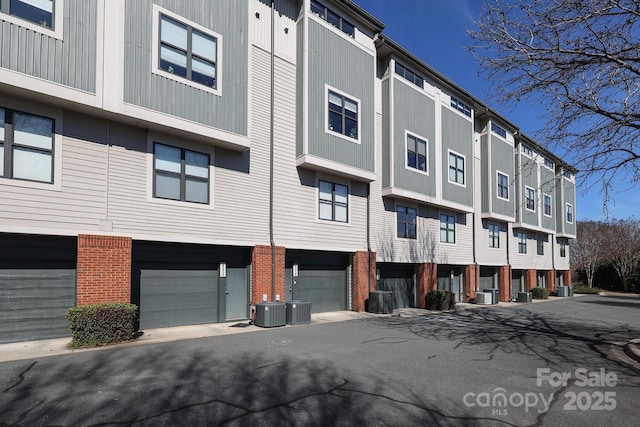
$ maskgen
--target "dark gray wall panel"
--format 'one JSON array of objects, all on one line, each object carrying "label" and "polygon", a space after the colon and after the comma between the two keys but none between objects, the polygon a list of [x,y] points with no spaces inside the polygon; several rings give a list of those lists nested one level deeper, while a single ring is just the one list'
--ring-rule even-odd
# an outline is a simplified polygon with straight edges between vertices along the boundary
[{"label": "dark gray wall panel", "polygon": [[497,190],[490,188],[497,185],[494,169],[489,165],[489,147],[488,136],[485,134],[480,137],[481,157],[481,208],[482,212],[488,212],[490,209],[489,201],[494,197]]},{"label": "dark gray wall panel", "polygon": [[[473,168],[473,129],[472,122],[447,108],[441,107],[442,111],[442,148],[443,180],[442,199],[468,206],[473,206],[473,181],[474,177]],[[449,156],[448,149],[450,149],[464,156],[465,156],[465,187],[449,183],[448,179],[449,171]]]},{"label": "dark gray wall panel", "polygon": [[538,225],[538,212],[537,210],[539,207],[536,200],[536,208],[535,212],[526,209],[526,185],[536,190],[536,198],[539,197],[537,169],[538,167],[534,159],[531,159],[521,154],[521,161],[522,163],[520,177],[522,184],[520,209],[522,214],[521,217],[522,222],[528,224],[536,226]]},{"label": "dark gray wall panel", "polygon": [[381,137],[382,145],[382,187],[387,189],[390,185],[391,158],[390,155],[391,151],[390,130],[391,123],[390,120],[390,83],[391,79],[384,79],[381,84],[382,106],[382,139]]},{"label": "dark gray wall panel", "polygon": [[[492,204],[493,206],[492,211],[496,213],[509,216],[513,216],[515,211],[515,184],[514,151],[513,146],[492,135],[491,140],[492,185],[491,194],[493,198]],[[502,200],[497,197],[497,171],[501,171],[509,176],[509,201]]]},{"label": "dark gray wall panel", "polygon": [[[575,184],[563,178],[564,196],[565,204],[562,208],[564,213],[563,216],[563,220],[565,223],[565,233],[576,235],[576,191]],[[573,223],[566,223],[566,203],[573,205]]]},{"label": "dark gray wall panel", "polygon": [[[540,196],[542,203],[541,209],[543,209],[541,218],[542,220],[542,227],[548,229],[555,230],[556,226],[556,218],[554,218],[555,210],[554,205],[558,203],[558,199],[555,193],[555,172],[542,166],[540,168],[540,178],[542,193]],[[544,203],[543,194],[547,194],[551,195],[552,200],[551,213],[551,217],[544,215]]]}]

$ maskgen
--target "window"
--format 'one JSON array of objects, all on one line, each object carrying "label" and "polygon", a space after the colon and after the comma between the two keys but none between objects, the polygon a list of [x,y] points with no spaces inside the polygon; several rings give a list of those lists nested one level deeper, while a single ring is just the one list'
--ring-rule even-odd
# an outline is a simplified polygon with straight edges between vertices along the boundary
[{"label": "window", "polygon": [[348,222],[348,187],[344,185],[323,181],[319,181],[319,219],[341,222]]},{"label": "window", "polygon": [[462,185],[465,185],[465,160],[464,156],[458,154],[451,151],[449,151],[449,181],[455,183]]},{"label": "window", "polygon": [[569,223],[573,223],[573,205],[569,204],[566,204],[566,222]]},{"label": "window", "polygon": [[532,149],[528,146],[522,143],[521,148],[522,153],[523,153],[528,156],[533,157],[534,153]]},{"label": "window", "polygon": [[555,167],[555,163],[551,160],[545,157],[544,160],[544,165],[549,168],[553,170]]},{"label": "window", "polygon": [[563,176],[568,179],[571,179],[572,175],[570,171],[565,169],[563,171]]},{"label": "window", "polygon": [[424,82],[422,78],[413,72],[408,69],[398,62],[396,60],[395,65],[395,70],[396,74],[400,75],[420,88],[424,88]]},{"label": "window", "polygon": [[417,239],[417,210],[413,208],[401,206],[397,206],[397,237],[400,238]]},{"label": "window", "polygon": [[518,232],[517,236],[518,238],[518,253],[522,254],[526,254],[527,252],[527,234],[523,232]]},{"label": "window", "polygon": [[491,124],[491,130],[498,135],[506,139],[506,130],[500,126],[493,122]]},{"label": "window", "polygon": [[529,187],[525,187],[525,205],[526,209],[531,211],[535,211],[535,191],[533,188]]},{"label": "window", "polygon": [[424,140],[412,135],[407,134],[407,166],[421,171],[427,172],[427,142]]},{"label": "window", "polygon": [[497,197],[505,200],[509,200],[509,176],[500,172],[497,172]]},{"label": "window", "polygon": [[53,183],[54,119],[34,115],[8,109],[0,108],[0,177],[48,183]]},{"label": "window", "polygon": [[354,25],[345,20],[337,14],[316,1],[312,0],[311,3],[311,11],[315,14],[323,19],[332,25],[351,37],[354,37],[355,31]]},{"label": "window", "polygon": [[356,140],[358,139],[358,101],[330,90],[328,92],[328,130],[335,132]]},{"label": "window", "polygon": [[453,97],[451,97],[451,106],[455,109],[461,112],[466,115],[466,116],[471,117],[471,108],[467,105],[457,99]]},{"label": "window", "polygon": [[167,145],[154,143],[154,197],[159,198],[205,204],[209,204],[209,155]]},{"label": "window", "polygon": [[566,257],[566,247],[567,243],[565,239],[561,239],[559,240],[560,250],[560,257]]},{"label": "window", "polygon": [[455,243],[455,216],[442,214],[440,216],[440,241],[446,243]]},{"label": "window", "polygon": [[17,17],[23,20],[28,21],[44,28],[50,29],[54,29],[54,0],[3,0],[1,4],[1,11],[6,14]]},{"label": "window", "polygon": [[544,240],[545,240],[543,235],[538,235],[537,238],[537,255],[541,255],[540,256],[544,255]]},{"label": "window", "polygon": [[489,247],[492,248],[499,248],[500,246],[500,226],[497,224],[490,224],[488,225],[489,237]]},{"label": "window", "polygon": [[552,216],[552,200],[551,195],[547,194],[544,194],[544,215],[548,216]]}]

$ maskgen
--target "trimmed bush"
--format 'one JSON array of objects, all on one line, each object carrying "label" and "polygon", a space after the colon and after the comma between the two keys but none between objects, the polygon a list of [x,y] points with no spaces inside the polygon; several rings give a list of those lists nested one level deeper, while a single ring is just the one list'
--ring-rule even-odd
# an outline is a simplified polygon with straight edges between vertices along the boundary
[{"label": "trimmed bush", "polygon": [[436,290],[428,292],[425,298],[425,305],[426,309],[431,310],[438,310],[442,311],[449,310],[455,310],[455,294],[449,291],[443,290]]},{"label": "trimmed bush", "polygon": [[119,303],[107,303],[73,307],[67,310],[66,316],[69,322],[72,338],[72,347],[77,348],[98,346],[130,341],[136,338],[135,331],[137,316],[137,306],[133,304]]},{"label": "trimmed bush", "polygon": [[539,287],[535,287],[531,290],[532,294],[532,298],[535,299],[548,299],[549,295],[549,290],[545,288]]},{"label": "trimmed bush", "polygon": [[594,288],[591,288],[582,286],[580,287],[574,287],[573,291],[574,291],[575,294],[597,294],[601,292],[600,288],[592,287]]}]

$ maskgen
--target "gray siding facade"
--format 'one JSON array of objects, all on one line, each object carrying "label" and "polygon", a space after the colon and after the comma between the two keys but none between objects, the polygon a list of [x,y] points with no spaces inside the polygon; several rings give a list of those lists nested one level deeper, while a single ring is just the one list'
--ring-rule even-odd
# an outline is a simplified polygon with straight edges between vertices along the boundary
[{"label": "gray siding facade", "polygon": [[[442,149],[443,181],[442,196],[443,200],[449,201],[472,207],[473,205],[473,133],[473,122],[446,108],[442,107]],[[453,184],[449,182],[449,149],[465,157],[465,185],[463,186]]]},{"label": "gray siding facade", "polygon": [[[521,163],[520,170],[520,202],[518,208],[520,212],[520,219],[521,223],[536,227],[538,226],[538,210],[540,207],[538,201],[539,196],[538,174],[537,175],[538,166],[536,160],[520,154],[520,159]],[[534,199],[534,204],[535,212],[526,208],[526,187],[534,188],[536,199]]]},{"label": "gray siding facade", "polygon": [[[515,210],[515,186],[514,151],[512,146],[492,134],[491,139],[491,166],[490,177],[492,185],[490,187],[488,196],[492,198],[492,212],[502,215],[513,217]],[[497,178],[498,171],[509,176],[509,199],[508,201],[498,197]]]}]

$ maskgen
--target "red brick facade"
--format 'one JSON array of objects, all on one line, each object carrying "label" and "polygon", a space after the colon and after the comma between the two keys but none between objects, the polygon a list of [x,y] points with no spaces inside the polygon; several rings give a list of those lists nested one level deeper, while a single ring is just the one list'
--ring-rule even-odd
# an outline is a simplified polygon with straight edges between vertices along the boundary
[{"label": "red brick facade", "polygon": [[572,284],[572,274],[571,270],[565,270],[563,274],[563,281],[565,286],[571,286]]},{"label": "red brick facade", "polygon": [[464,276],[465,282],[465,291],[466,297],[461,300],[466,302],[470,299],[475,298],[475,290],[479,288],[480,266],[477,264],[473,264],[466,266]]},{"label": "red brick facade", "polygon": [[547,271],[547,287],[550,293],[551,292],[555,292],[556,288],[556,282],[555,284],[556,276],[556,271],[552,269]]},{"label": "red brick facade", "polygon": [[[252,255],[252,287],[251,304],[256,304],[263,301],[263,295],[267,294],[267,301],[275,301],[275,295],[272,295],[272,247],[267,245],[258,245],[253,248]],[[276,246],[275,267],[275,293],[280,296],[281,301],[285,301],[285,248]]]},{"label": "red brick facade", "polygon": [[499,300],[502,302],[508,302],[511,297],[511,269],[509,265],[504,265],[499,268]]},{"label": "red brick facade", "polygon": [[433,263],[423,263],[419,265],[418,272],[418,281],[417,285],[418,289],[417,301],[420,308],[425,308],[425,297],[428,292],[437,289],[437,264]]},{"label": "red brick facade", "polygon": [[[376,252],[359,251],[354,254],[353,259],[353,278],[352,282],[353,292],[352,307],[353,311],[361,312],[365,310],[365,301],[369,296],[369,285],[373,291],[376,287]],[[371,267],[369,264],[371,261]]]},{"label": "red brick facade", "polygon": [[97,303],[120,302],[130,303],[131,299],[131,261],[132,239],[128,237],[89,235],[79,235],[77,249],[77,306]]},{"label": "red brick facade", "polygon": [[535,269],[528,269],[530,270],[526,270],[525,274],[526,288],[527,292],[530,292],[533,288],[537,286],[537,270]]}]

